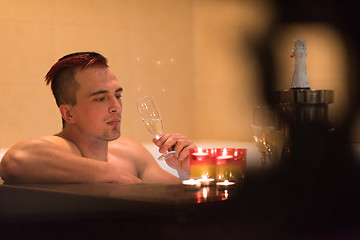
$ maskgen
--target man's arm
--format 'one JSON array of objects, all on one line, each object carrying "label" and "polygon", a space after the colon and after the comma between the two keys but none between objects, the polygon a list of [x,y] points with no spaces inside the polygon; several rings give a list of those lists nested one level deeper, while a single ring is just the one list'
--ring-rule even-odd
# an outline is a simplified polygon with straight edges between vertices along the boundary
[{"label": "man's arm", "polygon": [[141,182],[141,180],[123,170],[117,166],[110,163],[82,157],[71,145],[63,145],[63,147],[48,140],[39,138],[22,141],[11,148],[4,156],[0,164],[0,174],[3,180],[7,182],[38,183],[64,183],[87,182],[112,182],[135,183]]}]

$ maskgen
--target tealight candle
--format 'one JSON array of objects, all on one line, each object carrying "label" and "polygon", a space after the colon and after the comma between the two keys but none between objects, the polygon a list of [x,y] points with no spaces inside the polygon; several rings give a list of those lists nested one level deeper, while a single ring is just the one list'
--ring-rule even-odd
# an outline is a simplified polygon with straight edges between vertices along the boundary
[{"label": "tealight candle", "polygon": [[204,176],[201,178],[197,180],[201,183],[202,186],[209,186],[213,184],[211,183],[213,183],[215,179],[213,178],[207,178],[207,176]]},{"label": "tealight candle", "polygon": [[200,161],[204,159],[203,158],[207,157],[209,154],[207,152],[203,152],[201,148],[198,148],[198,152],[193,152],[192,155],[193,156],[197,159],[196,160]]},{"label": "tealight candle", "polygon": [[222,154],[223,155],[217,156],[218,161],[219,160],[227,160],[232,158],[233,157],[232,155],[228,155],[228,150],[225,148],[224,147]]},{"label": "tealight candle", "polygon": [[227,180],[226,180],[222,182],[217,182],[216,184],[218,189],[220,190],[227,189],[231,187],[236,183],[234,182],[230,182]]},{"label": "tealight candle", "polygon": [[196,190],[200,188],[201,186],[201,182],[197,180],[193,179],[189,179],[187,180],[183,180],[182,183],[188,191],[189,190]]},{"label": "tealight candle", "polygon": [[221,155],[216,156],[216,178],[219,179],[228,179],[231,177],[230,174],[229,163],[233,158],[233,153],[232,149],[229,149],[225,148],[221,150],[219,149],[218,150],[219,153],[221,151]]},{"label": "tealight candle", "polygon": [[191,178],[199,178],[205,175],[209,177],[215,177],[216,171],[216,166],[215,159],[210,152],[211,149],[206,148],[206,149],[199,148],[197,149],[190,149],[190,174]]}]

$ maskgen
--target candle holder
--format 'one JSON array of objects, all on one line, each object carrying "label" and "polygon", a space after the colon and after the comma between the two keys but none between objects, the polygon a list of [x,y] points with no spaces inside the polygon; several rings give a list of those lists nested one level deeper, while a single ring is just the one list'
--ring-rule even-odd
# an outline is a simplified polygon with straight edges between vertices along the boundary
[{"label": "candle holder", "polygon": [[218,148],[213,150],[214,153],[214,157],[216,161],[216,178],[219,180],[229,179],[234,180],[241,179],[245,177],[246,157],[246,149],[236,148]]},{"label": "candle holder", "polygon": [[212,149],[210,148],[201,149],[203,148],[198,148],[196,149],[191,149],[190,152],[190,177],[193,178],[201,178],[205,176],[205,177],[210,178],[215,178],[216,174],[216,164],[215,159],[212,153]]}]

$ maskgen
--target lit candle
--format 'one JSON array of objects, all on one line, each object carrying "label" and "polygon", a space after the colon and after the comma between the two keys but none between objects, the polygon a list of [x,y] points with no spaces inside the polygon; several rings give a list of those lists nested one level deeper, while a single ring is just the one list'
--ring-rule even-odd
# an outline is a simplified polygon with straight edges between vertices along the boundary
[{"label": "lit candle", "polygon": [[223,148],[222,151],[221,155],[217,156],[216,159],[216,175],[217,179],[228,179],[230,178],[230,174],[229,163],[233,157],[233,153],[232,149]]},{"label": "lit candle", "polygon": [[222,155],[217,157],[218,160],[227,160],[232,158],[233,156],[232,155],[228,155],[227,150],[228,149],[224,148],[222,154]]},{"label": "lit candle", "polygon": [[183,180],[182,183],[185,187],[185,189],[190,190],[196,190],[200,188],[201,186],[201,182],[197,180],[193,179],[189,179],[187,180]]},{"label": "lit candle", "polygon": [[199,178],[205,175],[209,177],[215,177],[216,171],[216,166],[215,159],[210,153],[210,149],[205,149],[200,148],[196,149],[190,149],[190,174],[191,178]]},{"label": "lit candle", "polygon": [[203,175],[202,178],[198,179],[198,180],[201,184],[203,186],[209,186],[213,184],[211,183],[213,183],[215,179],[211,178],[206,177],[208,176]]},{"label": "lit candle", "polygon": [[192,155],[193,156],[195,157],[197,161],[201,161],[209,155],[207,152],[203,152],[202,149],[203,148],[198,148],[198,152],[193,152]]},{"label": "lit candle", "polygon": [[222,182],[217,182],[216,184],[218,189],[220,190],[227,189],[231,187],[235,184],[234,182],[230,182],[227,180],[226,180]]}]

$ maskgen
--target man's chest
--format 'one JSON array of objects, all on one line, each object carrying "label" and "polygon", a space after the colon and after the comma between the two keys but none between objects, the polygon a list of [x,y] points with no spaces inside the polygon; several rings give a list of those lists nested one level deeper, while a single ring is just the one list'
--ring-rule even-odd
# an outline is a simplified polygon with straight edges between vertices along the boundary
[{"label": "man's chest", "polygon": [[126,171],[132,174],[137,177],[139,176],[138,171],[136,166],[134,162],[124,156],[118,155],[120,154],[115,154],[110,151],[109,150],[108,157],[108,162],[110,162],[116,165]]}]

